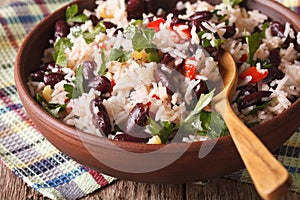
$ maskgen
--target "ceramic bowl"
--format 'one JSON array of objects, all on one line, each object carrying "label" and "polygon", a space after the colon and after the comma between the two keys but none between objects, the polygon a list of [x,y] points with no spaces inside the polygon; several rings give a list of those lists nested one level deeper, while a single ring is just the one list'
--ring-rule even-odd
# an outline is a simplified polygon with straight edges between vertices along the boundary
[{"label": "ceramic bowl", "polygon": [[[48,45],[48,41],[52,37],[54,30],[54,23],[58,20],[64,18],[66,6],[47,17],[33,29],[24,41],[20,49],[16,58],[15,69],[15,79],[16,85],[19,95],[30,118],[43,135],[55,146],[61,151],[75,160],[85,165],[98,171],[118,178],[151,183],[183,183],[190,182],[217,177],[234,172],[244,167],[242,162],[230,136],[203,142],[195,142],[190,144],[182,143],[163,145],[150,145],[137,143],[117,141],[113,141],[90,134],[84,133],[64,124],[51,116],[39,106],[31,95],[26,84],[26,78],[32,72],[36,70],[41,63],[40,59],[44,50]],[[299,114],[300,116],[300,98],[291,107],[278,116],[267,122],[253,128],[253,130],[271,152],[278,149],[297,129],[300,125]],[[250,9],[256,9],[266,14],[272,19],[283,23],[288,22],[298,31],[300,31],[300,18],[294,13],[276,2],[268,0],[247,0],[243,3]],[[94,0],[87,0],[85,1],[75,1],[71,3],[78,3],[80,10],[84,8],[89,9],[95,8]],[[174,6],[175,1],[169,0],[165,0],[163,7],[169,8]],[[209,0],[207,1],[214,4],[221,2],[216,0]],[[154,0],[160,6],[160,0]]]}]

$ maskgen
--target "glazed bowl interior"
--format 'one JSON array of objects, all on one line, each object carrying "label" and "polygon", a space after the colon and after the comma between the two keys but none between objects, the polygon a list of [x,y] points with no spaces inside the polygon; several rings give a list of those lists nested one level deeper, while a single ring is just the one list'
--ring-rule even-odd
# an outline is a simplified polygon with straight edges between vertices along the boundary
[{"label": "glazed bowl interior", "polygon": [[[198,181],[198,180],[222,176],[243,168],[242,162],[229,135],[227,136],[203,142],[169,144],[165,145],[153,145],[129,142],[113,141],[90,134],[79,131],[72,127],[66,125],[51,116],[43,109],[39,106],[31,95],[26,83],[28,75],[37,69],[41,62],[42,55],[54,33],[54,23],[58,20],[64,18],[66,7],[63,7],[49,16],[35,27],[29,35],[25,39],[17,55],[15,67],[15,76],[16,86],[21,99],[28,114],[41,133],[57,148],[77,161],[87,166],[109,175],[124,179],[154,183],[178,183]],[[274,151],[288,139],[300,125],[299,119],[300,109],[300,100],[298,99],[291,107],[275,118],[253,128],[253,130],[257,135],[270,150]],[[296,31],[300,31],[300,18],[294,13],[288,9],[273,1],[251,0],[246,0],[244,3],[247,8],[252,9],[256,9],[266,14],[273,20],[281,22],[288,22],[293,26]],[[96,5],[93,0],[87,0],[85,1],[75,1],[71,3],[78,3],[80,10],[85,9],[94,9]],[[163,6],[166,9],[171,8],[175,5],[175,1],[169,0],[165,0]],[[222,1],[211,0],[207,2],[214,4],[219,3]],[[155,0],[157,6],[160,6],[161,1]],[[205,152],[201,156],[199,152]]]}]

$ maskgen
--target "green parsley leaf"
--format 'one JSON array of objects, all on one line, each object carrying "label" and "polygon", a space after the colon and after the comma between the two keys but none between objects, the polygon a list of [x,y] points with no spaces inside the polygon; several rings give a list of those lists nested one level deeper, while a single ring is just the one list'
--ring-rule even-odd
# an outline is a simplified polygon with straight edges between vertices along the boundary
[{"label": "green parsley leaf", "polygon": [[257,59],[256,59],[255,63],[255,67],[257,63],[260,63],[262,69],[267,69],[272,67],[272,63],[271,65],[270,61],[266,60],[263,60],[259,58]]},{"label": "green parsley leaf", "polygon": [[170,135],[174,130],[175,126],[171,123],[167,121],[161,122],[160,124],[155,121],[149,117],[148,119],[149,123],[149,129],[151,133],[153,136],[158,135],[160,138],[162,142],[162,143],[166,143],[167,140]]},{"label": "green parsley leaf", "polygon": [[66,19],[67,21],[75,16],[78,12],[78,5],[76,4],[72,4],[74,5],[69,6],[66,11]]},{"label": "green parsley leaf", "polygon": [[78,5],[76,4],[72,4],[74,5],[69,6],[66,11],[66,21],[70,23],[70,22],[74,22],[83,23],[89,20],[89,18],[84,14],[78,14],[77,16],[78,10]]},{"label": "green parsley leaf", "polygon": [[64,87],[63,85],[65,92],[66,90],[67,94],[66,96],[70,99],[74,98],[73,97],[74,86],[69,84],[64,84]]},{"label": "green parsley leaf", "polygon": [[249,51],[247,61],[249,64],[253,64],[253,59],[254,55],[259,47],[260,47],[261,41],[262,40],[261,35],[259,32],[257,32],[251,35],[246,37],[246,41],[248,45],[248,49]]},{"label": "green parsley leaf", "polygon": [[48,104],[47,108],[46,106],[45,109],[46,111],[54,117],[57,118],[59,118],[59,113],[64,111],[66,107],[66,104],[61,105],[59,104]]},{"label": "green parsley leaf", "polygon": [[67,48],[71,49],[73,45],[70,40],[71,39],[65,38],[60,38],[54,45],[54,51],[53,58],[57,65],[61,66],[62,67],[66,67],[67,65],[67,59],[65,55],[65,51]]},{"label": "green parsley leaf", "polygon": [[191,114],[195,114],[200,113],[200,111],[208,105],[209,105],[214,95],[214,91],[216,90],[212,90],[210,93],[206,94],[201,94],[201,95],[194,109]]},{"label": "green parsley leaf", "polygon": [[65,104],[53,104],[49,103],[45,100],[41,94],[36,94],[36,99],[37,103],[41,105],[47,112],[56,118],[59,118],[59,113],[64,111],[67,105]]},{"label": "green parsley leaf", "polygon": [[147,54],[147,60],[150,62],[159,62],[161,59],[161,57],[157,49],[149,48],[147,49],[145,49],[145,50]]},{"label": "green parsley leaf", "polygon": [[67,96],[68,98],[73,99],[80,97],[84,92],[83,82],[82,69],[82,65],[80,65],[76,70],[76,77],[74,81],[73,80],[74,86],[70,84],[64,84],[64,90],[68,93]]},{"label": "green parsley leaf", "polygon": [[210,112],[202,110],[200,113],[200,120],[202,123],[202,129],[203,129],[202,133],[205,132],[206,134],[206,136],[208,136],[212,138],[216,138],[227,135],[229,134],[228,129],[225,122],[219,113],[215,112]]},{"label": "green parsley leaf", "polygon": [[104,22],[100,23],[92,29],[94,30],[90,32],[85,32],[83,33],[83,37],[85,40],[87,44],[88,44],[92,43],[95,39],[96,36],[101,33],[105,33],[106,29],[105,25],[102,23]]},{"label": "green parsley leaf", "polygon": [[266,30],[269,26],[269,22],[267,22],[262,25],[262,30],[261,32],[257,32],[249,36],[246,36],[246,40],[248,47],[248,52],[249,50],[247,61],[249,64],[253,65],[256,63],[253,60],[254,55],[260,46],[262,40],[265,36],[265,32]]},{"label": "green parsley leaf", "polygon": [[200,42],[201,46],[205,48],[208,47],[212,46],[210,42],[211,41],[206,38],[202,38],[205,33],[211,33],[210,31],[206,30],[205,31],[201,31],[197,33],[200,40]]},{"label": "green parsley leaf", "polygon": [[272,103],[275,99],[274,98],[270,100],[263,103],[264,104],[258,105],[252,110],[246,115],[248,116],[249,115],[253,115],[257,113],[258,111],[262,110]]},{"label": "green parsley leaf", "polygon": [[42,103],[47,102],[41,94],[37,93],[36,96],[36,100],[38,104],[42,105]]},{"label": "green parsley leaf", "polygon": [[133,25],[130,25],[126,27],[123,33],[126,39],[131,40],[134,50],[139,51],[139,52],[145,49],[154,48],[155,48],[155,46],[152,42],[155,32],[153,29],[140,29],[137,27]]},{"label": "green parsley leaf", "polygon": [[101,57],[102,62],[100,68],[98,72],[99,75],[104,75],[106,72],[106,62],[105,53],[103,49],[102,48]]},{"label": "green parsley leaf", "polygon": [[[195,124],[195,119],[199,118],[197,116],[203,109],[204,108],[208,105],[209,105],[214,95],[214,91],[213,89],[210,93],[206,94],[201,94],[201,95],[194,109],[186,118],[183,122],[183,123],[190,124],[194,122]],[[197,127],[201,126],[201,123],[197,122]]]},{"label": "green parsley leaf", "polygon": [[124,51],[121,49],[112,49],[110,53],[109,60],[110,61],[114,61],[125,62],[130,59],[132,52],[130,51]]}]

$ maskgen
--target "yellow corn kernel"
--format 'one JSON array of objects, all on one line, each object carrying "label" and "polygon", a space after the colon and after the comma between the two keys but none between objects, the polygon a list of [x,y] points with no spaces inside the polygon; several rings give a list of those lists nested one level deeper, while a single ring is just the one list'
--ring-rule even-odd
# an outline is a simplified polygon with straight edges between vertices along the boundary
[{"label": "yellow corn kernel", "polygon": [[102,7],[101,6],[99,13],[99,15],[100,17],[105,19],[106,18],[113,18],[114,17],[111,11],[110,13],[108,12],[107,12],[106,8]]},{"label": "yellow corn kernel", "polygon": [[44,99],[48,102],[51,101],[52,97],[51,96],[53,92],[53,91],[50,85],[47,85],[43,90],[42,95]]},{"label": "yellow corn kernel", "polygon": [[134,51],[132,56],[134,60],[139,60],[143,62],[147,62],[148,61],[147,56],[147,52],[146,54],[145,50],[143,50],[139,52],[138,51]]},{"label": "yellow corn kernel", "polygon": [[157,135],[153,136],[153,137],[149,139],[148,144],[162,144],[162,142],[159,136]]}]

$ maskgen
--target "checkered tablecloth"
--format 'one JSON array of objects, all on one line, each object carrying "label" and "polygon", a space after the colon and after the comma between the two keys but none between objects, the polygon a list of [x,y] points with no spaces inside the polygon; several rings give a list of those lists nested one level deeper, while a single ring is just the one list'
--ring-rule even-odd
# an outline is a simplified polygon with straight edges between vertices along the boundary
[{"label": "checkered tablecloth", "polygon": [[[91,170],[72,160],[54,147],[40,134],[26,114],[22,104],[18,96],[15,85],[13,75],[14,62],[17,51],[22,41],[28,32],[41,20],[48,14],[69,2],[69,0],[19,0],[19,1],[0,7],[0,161],[22,179],[29,185],[44,195],[52,199],[76,199],[84,196],[112,182],[116,179],[92,170]],[[293,185],[292,190],[299,191],[300,181],[300,131],[298,131],[280,148],[276,156],[288,170],[292,176],[293,180]],[[252,182],[245,169],[238,172],[227,177],[244,182]],[[300,1],[295,0],[293,1],[281,0],[285,5],[289,6],[296,11],[300,11],[298,6]]]}]

